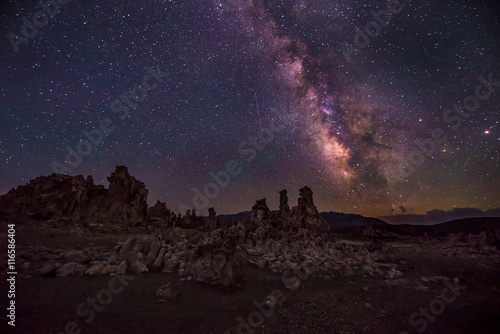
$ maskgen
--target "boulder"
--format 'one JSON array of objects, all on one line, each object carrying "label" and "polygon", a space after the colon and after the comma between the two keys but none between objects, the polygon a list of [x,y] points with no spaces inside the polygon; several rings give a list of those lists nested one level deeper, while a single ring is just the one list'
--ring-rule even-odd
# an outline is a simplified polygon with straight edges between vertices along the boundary
[{"label": "boulder", "polygon": [[298,289],[300,287],[301,283],[300,279],[297,277],[283,277],[282,280],[286,288],[294,291]]},{"label": "boulder", "polygon": [[84,250],[79,250],[69,249],[71,250],[64,251],[61,255],[62,258],[67,261],[81,263],[85,263],[89,261],[90,260],[90,256],[88,251]]},{"label": "boulder", "polygon": [[61,264],[56,262],[48,262],[42,266],[39,270],[39,273],[43,276],[49,277],[54,276],[56,276],[57,272],[57,271],[61,266]]},{"label": "boulder", "polygon": [[132,263],[130,267],[130,271],[136,274],[139,274],[144,273],[149,271],[149,270],[146,265],[138,261],[136,261]]},{"label": "boulder", "polygon": [[173,301],[177,299],[179,295],[179,293],[177,289],[173,287],[170,283],[166,283],[168,284],[164,285],[157,289],[156,294],[158,298],[158,302],[166,302],[164,301],[169,300]]},{"label": "boulder", "polygon": [[107,265],[107,263],[99,261],[96,261],[92,262],[90,267],[85,273],[86,275],[93,276],[102,276],[102,272],[103,270]]},{"label": "boulder", "polygon": [[61,277],[78,276],[82,276],[85,272],[87,268],[86,266],[79,264],[75,262],[68,262],[57,269],[57,271],[56,276]]}]

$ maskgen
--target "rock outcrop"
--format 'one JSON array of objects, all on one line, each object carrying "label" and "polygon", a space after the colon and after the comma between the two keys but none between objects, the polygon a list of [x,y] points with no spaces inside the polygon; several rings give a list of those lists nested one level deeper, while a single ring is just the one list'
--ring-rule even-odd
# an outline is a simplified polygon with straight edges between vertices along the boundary
[{"label": "rock outcrop", "polygon": [[170,210],[166,207],[166,204],[161,202],[158,200],[155,204],[155,205],[148,208],[148,219],[152,219],[157,218],[162,219],[166,222],[170,220],[171,214]]},{"label": "rock outcrop", "polygon": [[122,166],[118,166],[112,174],[107,179],[109,182],[109,187],[104,197],[104,203],[102,203],[102,208],[97,216],[104,216],[108,220],[110,216],[116,219],[123,221],[127,224],[132,223],[144,222],[146,220],[148,207],[147,202],[148,191],[143,182],[139,181],[128,173],[127,167]]},{"label": "rock outcrop", "polygon": [[281,228],[287,230],[290,228],[289,223],[290,212],[291,212],[288,202],[287,190],[286,189],[279,192],[280,196],[279,216],[277,224],[279,228]]},{"label": "rock outcrop", "polygon": [[216,212],[214,208],[212,207],[213,208],[209,208],[209,215],[208,222],[209,228],[210,230],[214,230],[218,228],[219,226],[218,220],[217,220],[216,216]]},{"label": "rock outcrop", "polygon": [[270,210],[266,202],[266,198],[259,200],[257,200],[249,214],[248,221],[252,226],[259,227],[266,226],[272,223],[272,215]]},{"label": "rock outcrop", "polygon": [[288,224],[292,230],[297,231],[302,228],[306,229],[310,232],[315,234],[328,233],[329,229],[328,225],[317,209],[313,201],[313,192],[309,187],[305,186],[299,190],[298,205],[292,208]]},{"label": "rock outcrop", "polygon": [[280,196],[280,204],[278,217],[274,217],[272,213],[268,207],[265,199],[258,200],[252,208],[248,217],[247,221],[256,228],[272,226],[279,230],[295,232],[306,231],[311,234],[318,235],[329,232],[329,227],[327,223],[320,214],[315,205],[313,199],[313,192],[309,187],[305,186],[299,190],[298,205],[290,209],[288,202],[287,190],[283,190],[279,192]]},{"label": "rock outcrop", "polygon": [[147,199],[148,191],[143,183],[131,176],[126,167],[118,166],[114,172],[108,177],[109,185],[108,190],[101,185],[94,185],[93,177],[89,176],[85,179],[82,175],[72,176],[60,174],[52,174],[48,176],[42,176],[32,180],[27,184],[11,190],[6,194],[0,197],[0,219],[7,221],[18,221],[35,220],[44,221],[52,219],[67,220],[72,222],[95,223],[117,223],[123,225],[132,225],[144,223],[147,217]]},{"label": "rock outcrop", "polygon": [[201,227],[205,224],[204,220],[202,216],[198,216],[196,215],[196,211],[194,208],[191,212],[191,210],[187,210],[186,214],[180,219],[175,219],[175,226],[187,229],[193,229]]},{"label": "rock outcrop", "polygon": [[[246,221],[218,226],[215,210],[210,207],[208,224],[194,211],[188,211],[184,217],[176,216],[159,201],[147,211],[145,203],[148,192],[142,183],[130,176],[125,168],[119,167],[109,178],[110,189],[94,185],[91,178],[56,175],[39,179],[6,195],[18,214],[25,212],[49,218],[57,215],[82,219],[117,219],[128,222],[156,219],[163,227],[148,235],[132,235],[125,241],[119,242],[113,250],[101,250],[99,254],[92,250],[65,250],[52,255],[42,249],[40,255],[49,261],[38,270],[41,275],[64,277],[83,274],[91,276],[130,273],[139,274],[149,272],[177,273],[184,279],[191,279],[209,284],[231,285],[241,265],[247,263],[276,272],[298,272],[303,273],[322,272],[328,275],[339,272],[347,276],[356,274],[371,275],[380,274],[391,279],[400,275],[396,267],[379,264],[375,260],[387,258],[391,253],[382,249],[371,250],[367,245],[354,250],[353,246],[336,243],[328,232],[327,224],[320,216],[314,204],[311,188],[305,187],[300,189],[298,205],[289,210],[286,191],[280,191],[280,212],[278,217],[273,216],[264,198],[256,201]],[[284,287],[295,290],[301,285],[297,278],[283,280]],[[166,287],[159,290],[159,299],[175,297],[175,292]],[[36,200],[29,202],[27,194],[32,194]],[[40,207],[41,203],[45,203],[47,208]]]}]

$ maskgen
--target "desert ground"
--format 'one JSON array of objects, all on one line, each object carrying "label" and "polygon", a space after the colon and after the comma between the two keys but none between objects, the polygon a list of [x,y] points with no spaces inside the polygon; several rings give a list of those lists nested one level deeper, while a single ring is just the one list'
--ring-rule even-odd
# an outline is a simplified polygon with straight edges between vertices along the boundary
[{"label": "desert ground", "polygon": [[[40,268],[49,260],[57,260],[61,251],[71,249],[90,249],[92,254],[101,254],[129,237],[130,233],[106,234],[68,227],[40,226],[36,228],[22,228],[17,235],[18,271],[16,287],[16,328],[2,324],[4,333],[280,333],[497,333],[500,326],[500,270],[498,253],[491,249],[480,254],[469,244],[457,242],[453,244],[440,240],[415,241],[387,239],[376,242],[392,246],[389,263],[397,264],[400,275],[366,275],[355,271],[350,274],[315,272],[300,277],[300,286],[295,290],[287,289],[282,282],[282,274],[248,264],[240,267],[232,283],[226,286],[208,284],[180,276],[176,273],[157,273],[127,274],[126,285],[108,301],[103,292],[100,299],[108,304],[99,306],[92,320],[78,314],[77,307],[89,298],[96,298],[101,290],[107,289],[113,276],[106,275],[94,277],[87,276],[52,277],[40,274]],[[348,234],[336,236],[336,244],[352,246],[354,252],[373,243],[373,238],[357,237]],[[179,296],[174,300],[158,301],[157,289],[168,283],[176,288]],[[280,298],[273,307],[263,303],[272,294]],[[419,313],[421,308],[431,308],[438,314],[428,313],[429,320]],[[450,303],[440,302],[443,290],[449,288],[445,296]],[[450,292],[450,286],[456,286],[459,291]],[[412,322],[408,318],[416,312]],[[2,234],[2,246],[6,239]],[[68,326],[73,321],[76,327]]]}]

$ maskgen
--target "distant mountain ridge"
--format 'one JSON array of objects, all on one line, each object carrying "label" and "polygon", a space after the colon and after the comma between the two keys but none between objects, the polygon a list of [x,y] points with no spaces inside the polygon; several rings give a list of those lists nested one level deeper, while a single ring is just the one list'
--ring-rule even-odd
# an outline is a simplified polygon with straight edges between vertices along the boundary
[{"label": "distant mountain ridge", "polygon": [[[351,232],[359,227],[363,227],[367,225],[370,225],[375,228],[386,228],[390,225],[381,219],[365,217],[357,214],[348,214],[333,212],[322,212],[320,214],[328,224],[331,232]],[[249,210],[235,214],[218,215],[219,223],[224,224],[233,221],[242,221],[246,220],[250,212]],[[271,213],[276,216],[279,214],[279,210],[275,210]]]},{"label": "distant mountain ridge", "polygon": [[427,211],[425,214],[400,214],[388,216],[382,216],[378,218],[393,225],[405,224],[416,225],[433,225],[466,218],[489,217],[500,217],[500,208],[492,209],[484,211],[477,208],[455,208],[450,211],[446,211],[435,209]]},{"label": "distant mountain ridge", "polygon": [[473,218],[466,218],[454,220],[443,223],[431,225],[412,225],[408,224],[392,225],[388,225],[388,231],[401,235],[423,236],[427,234],[430,237],[441,237],[449,235],[451,233],[457,233],[478,234],[483,231],[494,231],[500,229],[500,217],[475,217]]},{"label": "distant mountain ridge", "polygon": [[[437,237],[446,236],[451,233],[464,233],[477,234],[482,231],[495,230],[500,229],[500,217],[475,217],[458,219],[436,224],[419,225],[407,224],[392,225],[380,219],[376,218],[365,217],[357,214],[348,214],[333,212],[322,212],[321,215],[329,225],[331,233],[348,233],[356,231],[359,227],[364,227],[368,225],[383,232],[390,232],[402,235],[424,236],[426,234],[431,237]],[[235,214],[218,215],[217,217],[222,225],[231,221],[245,221],[251,211],[245,211]],[[276,210],[271,213],[276,216],[280,213]]]}]

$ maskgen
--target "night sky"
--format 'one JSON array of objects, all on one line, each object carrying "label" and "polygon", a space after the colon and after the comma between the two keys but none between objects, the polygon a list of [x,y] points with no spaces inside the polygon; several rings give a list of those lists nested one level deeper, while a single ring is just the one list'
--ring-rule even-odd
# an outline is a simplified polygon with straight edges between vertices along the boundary
[{"label": "night sky", "polygon": [[[118,164],[128,166],[130,174],[147,184],[150,205],[160,199],[175,211],[195,206],[202,215],[213,205],[218,213],[234,213],[250,209],[256,199],[267,197],[270,209],[278,209],[279,190],[288,189],[291,204],[295,206],[299,187],[311,186],[318,209],[377,216],[403,212],[422,213],[432,209],[450,210],[459,207],[475,207],[485,210],[500,206],[500,70],[500,1],[314,1],[298,0],[280,1],[248,0],[172,1],[62,0],[57,14],[51,6],[42,15],[37,1],[3,1],[0,7],[1,28],[0,75],[0,194],[38,176],[51,174],[55,171],[94,176],[95,183],[108,185],[106,179]],[[208,197],[206,201],[192,202],[197,191]],[[220,185],[214,184],[217,173]]]}]

